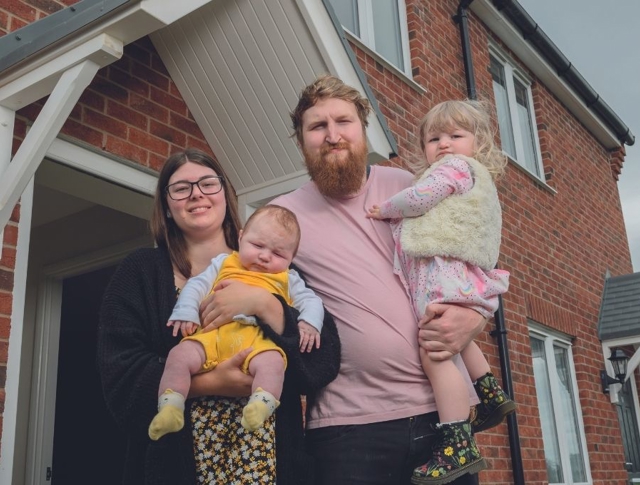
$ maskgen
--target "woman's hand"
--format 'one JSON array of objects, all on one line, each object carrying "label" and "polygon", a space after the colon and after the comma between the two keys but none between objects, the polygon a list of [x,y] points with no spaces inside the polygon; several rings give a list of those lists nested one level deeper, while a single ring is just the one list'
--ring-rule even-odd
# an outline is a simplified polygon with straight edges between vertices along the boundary
[{"label": "woman's hand", "polygon": [[241,369],[244,361],[253,349],[249,348],[239,352],[229,359],[219,364],[211,371],[192,376],[191,385],[189,393],[190,398],[202,396],[208,396],[212,395],[228,397],[245,397],[251,395],[251,389],[253,377],[244,373]]},{"label": "woman's hand", "polygon": [[432,304],[427,307],[425,314],[419,322],[419,346],[427,352],[431,360],[438,361],[446,360],[459,353],[481,332],[487,322],[485,318],[474,310],[457,305],[441,304]]},{"label": "woman's hand", "polygon": [[279,300],[266,290],[237,281],[231,280],[225,280],[216,285],[213,294],[204,299],[200,306],[200,312],[203,331],[209,331],[231,322],[234,316],[240,314],[255,315],[271,326],[276,332],[281,334],[284,330],[284,318],[282,306]]}]

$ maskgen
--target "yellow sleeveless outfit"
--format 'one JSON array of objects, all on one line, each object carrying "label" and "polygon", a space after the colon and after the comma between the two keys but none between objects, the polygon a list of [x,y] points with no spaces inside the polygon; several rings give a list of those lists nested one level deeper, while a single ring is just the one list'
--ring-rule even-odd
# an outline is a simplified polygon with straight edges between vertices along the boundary
[{"label": "yellow sleeveless outfit", "polygon": [[[205,350],[206,358],[202,368],[202,372],[211,370],[243,349],[253,347],[252,351],[245,360],[242,367],[243,372],[247,373],[250,360],[257,354],[271,350],[277,350],[287,364],[285,352],[265,336],[259,326],[243,324],[233,321],[214,330],[207,332],[199,331],[193,335],[184,338],[183,340],[193,340],[202,344]],[[220,281],[232,279],[254,286],[266,289],[272,293],[282,296],[288,304],[292,304],[289,294],[288,279],[288,270],[275,274],[254,272],[244,269],[241,264],[238,253],[234,251],[223,263],[216,279],[212,285],[211,294],[214,288]]]}]

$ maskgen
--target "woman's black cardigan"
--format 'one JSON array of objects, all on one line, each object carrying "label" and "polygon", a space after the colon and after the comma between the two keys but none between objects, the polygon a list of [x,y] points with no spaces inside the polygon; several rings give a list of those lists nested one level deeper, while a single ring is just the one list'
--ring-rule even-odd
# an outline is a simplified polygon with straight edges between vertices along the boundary
[{"label": "woman's black cardigan", "polygon": [[[107,407],[127,437],[123,483],[127,485],[192,485],[196,483],[193,443],[190,426],[186,425],[181,432],[168,435],[155,442],[148,438],[148,426],[156,412],[158,388],[168,351],[180,341],[166,325],[176,300],[173,270],[166,249],[138,249],[123,261],[114,275],[104,295],[99,324],[97,361]],[[331,316],[326,313],[321,339],[321,348],[308,353],[299,352],[299,336],[296,311],[283,303],[285,314],[285,329],[282,335],[276,335],[268,325],[260,324],[264,332],[286,352],[288,360],[284,386],[276,416],[276,456],[278,485],[308,483],[313,473],[313,463],[304,446],[300,394],[307,395],[312,401],[315,394],[337,376],[340,359],[340,345],[335,324]],[[191,421],[185,413],[185,424]]]}]

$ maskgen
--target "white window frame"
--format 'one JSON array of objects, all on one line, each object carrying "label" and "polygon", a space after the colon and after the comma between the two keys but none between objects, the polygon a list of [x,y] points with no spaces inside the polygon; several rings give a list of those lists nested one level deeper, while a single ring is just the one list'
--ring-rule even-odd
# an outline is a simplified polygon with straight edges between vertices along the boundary
[{"label": "white window frame", "polygon": [[[548,371],[547,376],[551,388],[552,406],[555,422],[556,433],[560,452],[564,482],[548,482],[552,485],[588,485],[593,483],[590,471],[590,464],[581,406],[579,396],[579,392],[570,337],[538,325],[529,321],[529,332],[530,338],[535,338],[543,341],[544,345]],[[558,378],[550,371],[556,369],[554,345],[564,348],[568,352],[569,372],[575,400],[574,409],[578,423],[581,451],[584,462],[586,482],[573,482],[565,435],[562,431],[565,417],[562,410],[560,399],[554,399],[560,392]]]},{"label": "white window frame", "polygon": [[[489,45],[489,54],[502,65],[504,70],[512,133],[513,135],[516,154],[515,158],[503,151],[504,153],[520,167],[540,180],[544,181],[544,172],[541,155],[541,151],[531,87],[532,81],[509,57],[494,46]],[[525,151],[517,108],[515,86],[513,81],[514,77],[525,86],[527,94],[527,98],[531,123],[535,154],[535,158],[534,162],[538,173],[532,172],[525,164]]]},{"label": "white window frame", "polygon": [[344,30],[353,37],[360,40],[362,44],[373,52],[386,63],[394,68],[399,70],[412,80],[412,75],[408,31],[408,26],[405,0],[397,0],[398,15],[400,26],[400,38],[402,53],[403,66],[397,66],[378,52],[375,45],[375,40],[372,3],[377,0],[356,0],[358,8],[358,19],[360,31],[360,35],[356,35],[343,25]]}]

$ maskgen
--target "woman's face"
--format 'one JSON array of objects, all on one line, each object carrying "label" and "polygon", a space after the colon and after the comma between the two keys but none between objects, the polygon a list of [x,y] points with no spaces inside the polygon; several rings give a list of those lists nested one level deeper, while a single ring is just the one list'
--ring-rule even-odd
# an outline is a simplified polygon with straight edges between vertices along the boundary
[{"label": "woman's face", "polygon": [[[213,237],[221,230],[226,211],[226,205],[224,188],[216,194],[208,195],[202,193],[198,185],[194,185],[190,196],[182,200],[173,200],[166,194],[168,208],[175,223],[183,232],[187,238]],[[168,185],[181,181],[193,183],[198,181],[205,177],[218,175],[213,169],[190,162],[187,162],[174,172],[169,180]]]}]

